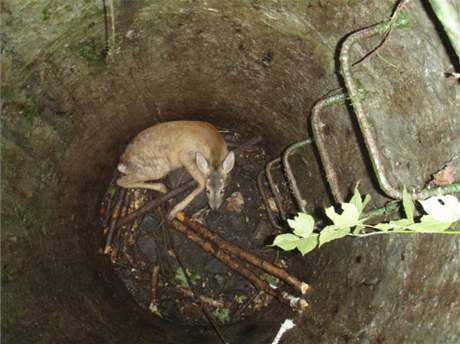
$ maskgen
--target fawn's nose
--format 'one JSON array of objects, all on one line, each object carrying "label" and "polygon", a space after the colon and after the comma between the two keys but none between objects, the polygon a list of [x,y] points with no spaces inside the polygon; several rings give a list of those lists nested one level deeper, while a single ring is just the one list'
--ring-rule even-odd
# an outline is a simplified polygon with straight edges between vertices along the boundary
[{"label": "fawn's nose", "polygon": [[213,194],[209,195],[208,200],[209,205],[212,210],[216,210],[221,207],[222,202],[222,198],[218,197],[218,195],[211,195]]}]

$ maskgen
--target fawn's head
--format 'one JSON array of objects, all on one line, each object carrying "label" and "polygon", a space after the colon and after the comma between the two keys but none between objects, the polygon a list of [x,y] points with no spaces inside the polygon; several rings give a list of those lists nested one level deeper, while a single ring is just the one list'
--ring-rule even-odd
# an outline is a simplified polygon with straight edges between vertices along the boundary
[{"label": "fawn's head", "polygon": [[221,205],[224,198],[225,188],[229,181],[229,172],[233,169],[235,161],[235,155],[233,151],[230,151],[221,164],[216,169],[211,165],[201,153],[197,152],[196,157],[196,163],[198,168],[206,177],[206,193],[209,205],[213,210],[218,209]]}]

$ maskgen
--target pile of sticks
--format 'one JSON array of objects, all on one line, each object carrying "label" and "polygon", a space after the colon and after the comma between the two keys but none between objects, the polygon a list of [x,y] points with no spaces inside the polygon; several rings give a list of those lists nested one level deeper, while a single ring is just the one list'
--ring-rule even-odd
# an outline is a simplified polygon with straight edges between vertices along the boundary
[{"label": "pile of sticks", "polygon": [[[183,234],[197,245],[249,281],[257,288],[276,298],[279,301],[300,312],[304,311],[308,305],[303,297],[310,288],[305,282],[301,281],[276,265],[263,259],[224,239],[211,231],[199,223],[189,219],[182,213],[179,213],[171,223],[172,227],[179,232]],[[246,262],[285,282],[301,293],[302,297],[296,297],[287,292],[282,292],[268,283],[254,272],[239,262],[235,257],[237,257]]]},{"label": "pile of sticks", "polygon": [[[309,288],[308,284],[291,275],[278,266],[261,258],[226,240],[199,223],[187,218],[184,213],[179,213],[170,224],[173,229],[181,233],[188,239],[192,241],[202,249],[239,274],[260,290],[274,297],[281,302],[288,305],[294,310],[302,312],[307,308],[308,304],[304,298]],[[195,186],[195,181],[191,180],[166,194],[147,202],[143,206],[129,214],[126,209],[127,200],[125,188],[121,190],[117,197],[112,197],[106,201],[106,206],[102,211],[103,215],[103,224],[107,233],[104,253],[111,256],[113,262],[116,258],[117,250],[112,244],[114,238],[123,226],[130,224],[181,193],[191,189]],[[287,292],[278,290],[276,286],[271,285],[253,271],[246,266],[251,265],[285,282],[299,292],[301,296],[297,297]],[[262,138],[256,137],[235,149],[235,154],[259,142]],[[118,176],[114,176],[112,183],[116,180]]]}]

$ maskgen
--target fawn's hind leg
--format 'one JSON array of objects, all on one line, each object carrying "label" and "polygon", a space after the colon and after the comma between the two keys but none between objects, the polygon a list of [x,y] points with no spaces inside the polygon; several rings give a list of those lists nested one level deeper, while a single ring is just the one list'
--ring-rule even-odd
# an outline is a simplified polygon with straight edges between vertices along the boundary
[{"label": "fawn's hind leg", "polygon": [[143,188],[158,191],[162,193],[166,193],[168,191],[166,186],[162,183],[158,182],[154,183],[149,183],[145,182],[152,179],[147,177],[138,175],[124,175],[118,179],[116,183],[120,186],[124,188]]}]

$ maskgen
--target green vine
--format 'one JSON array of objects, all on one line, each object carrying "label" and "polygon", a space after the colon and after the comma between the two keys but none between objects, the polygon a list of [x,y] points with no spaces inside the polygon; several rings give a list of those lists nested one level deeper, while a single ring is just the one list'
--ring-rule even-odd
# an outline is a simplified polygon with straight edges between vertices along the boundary
[{"label": "green vine", "polygon": [[328,242],[348,236],[359,237],[366,237],[371,235],[396,233],[401,234],[428,233],[453,234],[460,234],[460,230],[451,230],[452,226],[460,219],[460,201],[452,195],[434,196],[424,200],[418,201],[422,206],[426,214],[417,219],[415,217],[415,205],[404,187],[402,204],[405,214],[405,218],[378,224],[369,224],[365,222],[370,219],[363,211],[370,200],[369,194],[363,199],[356,186],[353,195],[349,202],[345,202],[340,205],[342,210],[339,214],[333,206],[325,209],[325,213],[331,222],[319,232],[315,232],[315,221],[311,215],[304,213],[298,213],[294,219],[289,219],[288,223],[294,232],[277,235],[271,246],[276,246],[286,251],[297,249],[303,255]]}]

